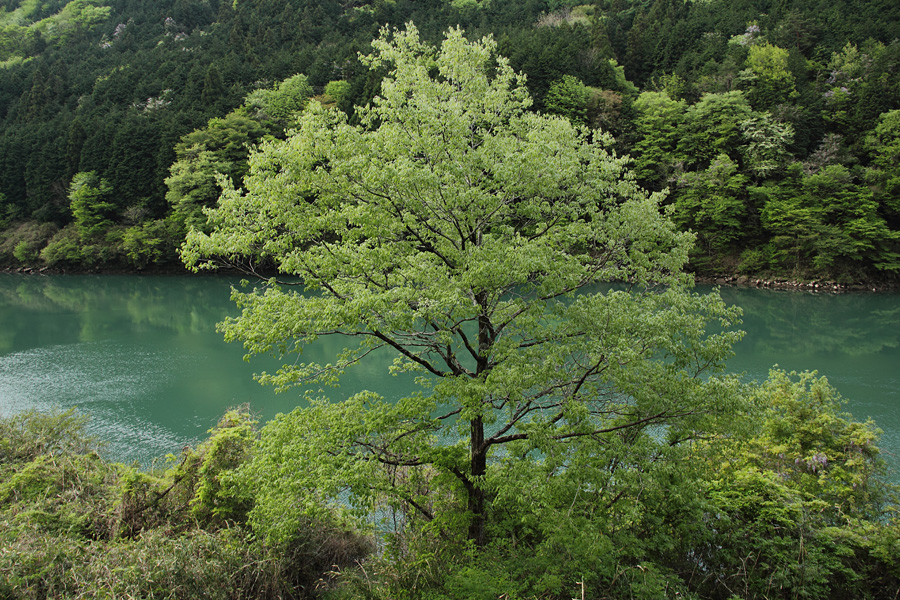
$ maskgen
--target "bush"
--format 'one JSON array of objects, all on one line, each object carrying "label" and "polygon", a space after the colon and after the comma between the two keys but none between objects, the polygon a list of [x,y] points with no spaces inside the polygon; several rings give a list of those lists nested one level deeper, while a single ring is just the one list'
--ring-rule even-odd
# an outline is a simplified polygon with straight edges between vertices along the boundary
[{"label": "bush", "polygon": [[755,393],[760,414],[751,417],[752,427],[749,437],[727,441],[713,456],[710,473],[701,484],[707,490],[704,528],[678,548],[675,554],[687,559],[679,568],[702,597],[725,598],[735,591],[743,598],[887,598],[900,587],[900,554],[883,550],[895,543],[900,525],[894,517],[897,507],[897,489],[883,481],[884,467],[876,443],[879,432],[871,422],[858,423],[842,410],[842,399],[826,380],[813,373],[789,374],[775,369]]},{"label": "bush", "polygon": [[42,455],[84,454],[95,452],[100,448],[99,442],[86,432],[87,418],[76,414],[74,410],[47,414],[34,411],[27,411],[5,419],[0,419],[0,470],[10,465],[30,461]]},{"label": "bush", "polygon": [[111,227],[102,235],[87,240],[82,236],[74,225],[69,225],[55,234],[40,253],[40,257],[47,265],[57,267],[90,267],[105,264],[120,264],[124,258],[123,241],[124,230],[120,227]]},{"label": "bush", "polygon": [[38,262],[41,250],[58,231],[57,226],[51,223],[40,223],[31,221],[17,225],[0,234],[0,261],[9,262],[17,261],[23,264],[34,264]]},{"label": "bush", "polygon": [[[231,473],[251,458],[256,438],[256,421],[249,412],[249,407],[245,405],[228,411],[209,432],[209,437],[195,449],[186,448],[175,466],[168,473],[175,487],[170,502],[177,510],[189,510],[192,517],[206,526],[216,527],[245,522],[247,513],[252,505],[252,494],[250,490],[230,483]],[[170,461],[176,461],[175,456],[170,456]]]},{"label": "bush", "polygon": [[57,232],[50,240],[40,253],[40,258],[48,265],[52,266],[75,265],[87,262],[79,233],[74,227],[70,226]]},{"label": "bush", "polygon": [[246,408],[229,411],[196,450],[186,450],[178,464],[159,474],[102,460],[96,441],[85,433],[85,418],[70,412],[51,414],[27,412],[0,421],[0,599],[21,599],[89,597],[126,598],[261,598],[314,598],[330,588],[331,573],[353,565],[371,551],[371,538],[320,521],[304,520],[287,542],[276,547],[258,541],[253,530],[240,525],[254,490],[224,491],[223,476],[247,460],[255,444],[254,422]]},{"label": "bush", "polygon": [[181,227],[172,219],[162,219],[148,222],[130,227],[124,231],[122,238],[122,250],[131,264],[140,269],[144,268],[151,264],[156,264],[175,261],[177,257],[175,251],[184,233]]}]

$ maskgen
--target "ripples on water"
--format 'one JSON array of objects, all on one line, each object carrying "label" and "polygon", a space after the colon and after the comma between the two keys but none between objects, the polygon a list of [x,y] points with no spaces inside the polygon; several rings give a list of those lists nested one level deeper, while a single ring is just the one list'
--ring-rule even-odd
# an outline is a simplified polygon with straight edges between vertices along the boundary
[{"label": "ripples on water", "polygon": [[146,400],[165,388],[172,376],[173,369],[187,367],[196,362],[191,356],[175,352],[149,351],[113,342],[91,342],[32,349],[0,357],[0,388],[3,392],[2,413],[7,415],[30,409],[42,411],[76,409],[90,416],[88,432],[107,442],[106,451],[122,462],[148,464],[159,455],[159,449],[176,450],[194,442],[193,438],[177,434],[147,418]]}]

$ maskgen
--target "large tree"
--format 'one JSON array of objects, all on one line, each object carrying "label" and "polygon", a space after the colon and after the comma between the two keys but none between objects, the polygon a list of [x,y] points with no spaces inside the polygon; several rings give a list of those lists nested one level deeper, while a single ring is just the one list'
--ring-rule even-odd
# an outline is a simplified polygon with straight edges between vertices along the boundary
[{"label": "large tree", "polygon": [[[276,281],[248,293],[234,292],[243,314],[221,325],[228,339],[243,341],[250,354],[273,352],[297,358],[260,380],[283,388],[331,382],[380,347],[395,352],[394,370],[417,373],[421,391],[391,402],[365,391],[340,402],[319,400],[271,423],[249,474],[259,492],[251,519],[277,538],[298,525],[300,516],[324,502],[370,510],[376,498],[386,499],[439,532],[461,531],[479,546],[489,538],[493,503],[514,494],[514,487],[560,476],[585,500],[611,506],[640,454],[648,462],[702,434],[722,415],[733,390],[731,382],[705,376],[719,368],[737,334],[727,330],[737,315],[716,294],[696,295],[682,271],[692,240],[660,213],[660,196],[640,190],[627,170],[626,161],[605,151],[609,138],[577,128],[564,118],[532,113],[523,78],[497,55],[491,38],[469,43],[460,30],[450,30],[439,49],[425,45],[411,24],[404,31],[382,32],[365,64],[388,72],[373,103],[359,111],[359,125],[350,124],[343,113],[312,104],[289,139],[265,143],[252,157],[244,191],[227,186],[210,217],[211,233],[191,232],[182,255],[191,267],[213,267],[225,261],[252,270],[264,262],[303,281],[305,292]],[[328,336],[347,342],[332,364],[305,361],[304,347]]]}]

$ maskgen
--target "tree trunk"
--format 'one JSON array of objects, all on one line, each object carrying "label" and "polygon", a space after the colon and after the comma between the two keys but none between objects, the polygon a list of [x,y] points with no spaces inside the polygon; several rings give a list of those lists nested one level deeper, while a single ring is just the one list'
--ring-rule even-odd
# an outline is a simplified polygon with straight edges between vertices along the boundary
[{"label": "tree trunk", "polygon": [[486,544],[485,527],[485,494],[482,486],[483,477],[486,473],[486,449],[484,445],[484,425],[480,416],[471,421],[471,446],[469,483],[466,487],[468,494],[468,510],[472,514],[468,536],[470,540],[474,542],[477,547],[482,547]]},{"label": "tree trunk", "polygon": [[[483,486],[486,473],[487,455],[488,448],[485,444],[484,425],[482,417],[478,416],[470,421],[470,457],[469,484],[465,486],[468,493],[468,509],[472,516],[468,537],[478,547],[482,547],[486,544],[485,523],[486,519],[485,510],[486,499]],[[482,293],[475,295],[480,311],[478,322],[478,349],[476,377],[484,377],[489,368],[489,358],[495,334],[489,315],[488,298]],[[481,235],[479,231],[478,240],[481,243]]]}]

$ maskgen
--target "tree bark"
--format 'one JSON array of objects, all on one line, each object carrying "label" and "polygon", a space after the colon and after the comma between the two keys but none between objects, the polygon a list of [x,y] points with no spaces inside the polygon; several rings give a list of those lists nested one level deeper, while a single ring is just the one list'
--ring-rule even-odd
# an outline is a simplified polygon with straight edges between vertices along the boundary
[{"label": "tree bark", "polygon": [[469,528],[468,538],[478,547],[482,547],[486,544],[485,525],[485,493],[482,485],[483,477],[486,473],[486,448],[484,444],[484,425],[480,416],[471,421],[470,485],[466,486],[468,494],[468,509],[472,516]]},{"label": "tree bark", "polygon": [[[483,486],[486,469],[488,447],[485,443],[484,424],[482,417],[478,416],[470,421],[470,458],[469,483],[466,487],[468,494],[468,510],[472,514],[468,537],[478,547],[483,547],[486,543],[485,525],[486,519],[485,510],[486,500]],[[494,331],[489,314],[488,300],[485,294],[481,293],[475,295],[480,311],[478,322],[478,350],[476,376],[481,378],[490,368],[489,363],[490,351],[494,342]],[[478,241],[480,244],[481,238],[479,231]]]}]

